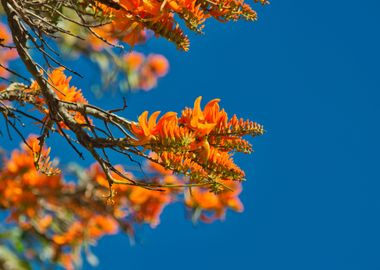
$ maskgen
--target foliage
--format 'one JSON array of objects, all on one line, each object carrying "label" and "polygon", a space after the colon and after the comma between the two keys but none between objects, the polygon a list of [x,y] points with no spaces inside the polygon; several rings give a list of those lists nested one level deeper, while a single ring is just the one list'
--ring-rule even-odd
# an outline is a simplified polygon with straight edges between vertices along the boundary
[{"label": "foliage", "polygon": [[[151,113],[144,111],[135,122],[125,118],[121,113],[128,107],[108,110],[89,103],[86,98],[88,91],[82,91],[72,84],[70,73],[80,77],[79,73],[64,63],[68,57],[77,61],[86,58],[98,66],[102,84],[93,86],[92,90],[100,98],[109,88],[116,88],[123,92],[140,89],[147,91],[155,87],[159,78],[167,74],[170,65],[164,56],[156,54],[145,55],[123,48],[144,43],[153,35],[164,38],[175,44],[178,49],[188,51],[190,42],[182,28],[201,34],[206,20],[213,18],[222,22],[242,19],[252,21],[257,19],[256,12],[242,0],[18,0],[1,0],[1,11],[8,24],[0,24],[0,111],[5,121],[5,129],[9,137],[16,133],[23,141],[21,148],[12,150],[9,155],[3,152],[0,175],[0,206],[7,218],[0,228],[0,269],[30,269],[34,266],[53,268],[60,265],[67,269],[78,269],[83,253],[91,264],[96,264],[97,260],[89,248],[102,236],[124,232],[133,240],[136,224],[148,224],[153,228],[159,224],[161,212],[169,203],[182,202],[194,221],[212,222],[217,219],[224,219],[227,209],[242,211],[243,205],[239,198],[245,175],[232,158],[236,152],[252,153],[252,145],[243,137],[263,135],[264,129],[260,124],[228,115],[219,105],[220,99],[211,100],[202,109],[200,96],[191,108],[185,108],[182,113],[168,112],[161,116],[159,111]],[[94,160],[94,164],[84,169],[74,162],[66,168],[59,166],[57,160],[50,157],[50,148],[46,145],[47,137],[62,137],[81,159],[85,150]],[[118,164],[108,157],[111,152],[137,166],[137,171]],[[37,135],[27,134],[19,128],[29,121],[34,125],[28,125]],[[15,61],[23,64],[29,74],[11,68]],[[253,0],[266,5],[266,0]]]}]

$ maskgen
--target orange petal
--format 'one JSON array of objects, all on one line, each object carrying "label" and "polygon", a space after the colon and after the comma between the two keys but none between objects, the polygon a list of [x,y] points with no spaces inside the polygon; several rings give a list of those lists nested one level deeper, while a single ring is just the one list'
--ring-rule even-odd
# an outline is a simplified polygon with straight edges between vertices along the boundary
[{"label": "orange petal", "polygon": [[138,125],[136,123],[132,122],[131,125],[131,130],[134,135],[138,137],[142,135],[141,132],[142,131]]},{"label": "orange petal", "polygon": [[195,128],[196,127],[197,127],[199,120],[203,120],[203,112],[202,112],[200,104],[202,99],[202,96],[200,96],[195,100],[194,105],[193,111],[192,113],[192,117],[190,123],[191,126]]},{"label": "orange petal", "polygon": [[219,113],[219,105],[220,99],[214,99],[207,103],[204,109],[204,116],[207,122],[214,122],[217,120]]},{"label": "orange petal", "polygon": [[208,102],[205,107],[205,110],[210,108],[214,108],[212,107],[216,104],[217,106],[220,101],[221,100],[217,98],[215,99],[214,99]]},{"label": "orange petal", "polygon": [[149,129],[152,130],[156,125],[156,121],[158,117],[158,116],[160,113],[160,111],[157,111],[155,112],[150,116],[148,124]]},{"label": "orange petal", "polygon": [[177,120],[177,113],[173,112],[168,112],[164,114],[160,119],[157,124],[157,128],[159,129],[163,127],[161,126],[167,121],[171,119],[175,120],[176,122]]},{"label": "orange petal", "polygon": [[209,134],[214,128],[216,124],[214,123],[210,123],[205,124],[198,124],[196,131],[197,135],[200,136],[204,136]]},{"label": "orange petal", "polygon": [[148,111],[144,111],[139,117],[138,120],[139,124],[142,129],[145,136],[148,136],[149,134],[149,129],[147,123],[147,121]]}]

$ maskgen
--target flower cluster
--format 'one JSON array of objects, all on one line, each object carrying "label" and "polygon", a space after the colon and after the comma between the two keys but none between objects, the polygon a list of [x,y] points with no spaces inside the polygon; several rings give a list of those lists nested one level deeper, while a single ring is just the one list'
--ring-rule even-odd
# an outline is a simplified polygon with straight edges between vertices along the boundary
[{"label": "flower cluster", "polygon": [[[3,159],[4,167],[0,171],[0,208],[8,210],[10,214],[7,220],[12,223],[17,223],[19,228],[23,230],[25,234],[32,234],[39,238],[44,247],[51,245],[52,257],[66,265],[66,269],[73,269],[72,262],[75,256],[73,252],[81,245],[87,241],[95,241],[104,235],[117,233],[118,229],[117,215],[111,211],[106,211],[103,200],[87,199],[82,188],[72,183],[66,183],[60,173],[51,176],[38,172],[35,167],[35,163],[37,156],[41,155],[45,157],[49,154],[49,149],[40,146],[39,140],[34,136],[29,138],[21,150],[13,150],[10,159]],[[32,253],[32,258],[37,257],[38,253]]]},{"label": "flower cluster", "polygon": [[[154,162],[148,161],[144,169],[149,177],[149,183],[154,186],[156,184],[163,187],[159,190],[133,185],[113,185],[114,201],[110,206],[104,196],[109,190],[108,180],[98,164],[93,164],[86,170],[79,168],[71,170],[79,177],[76,182],[66,182],[60,172],[50,176],[41,173],[36,170],[36,159],[40,156],[47,158],[51,150],[41,145],[37,137],[31,136],[20,150],[14,150],[9,158],[3,157],[3,167],[0,171],[0,209],[6,210],[9,215],[7,219],[8,224],[17,224],[16,228],[22,232],[16,242],[21,241],[25,246],[25,256],[31,261],[35,260],[39,261],[43,256],[52,256],[49,260],[58,262],[67,270],[75,269],[80,260],[83,249],[88,254],[88,244],[95,244],[97,240],[106,235],[110,235],[122,231],[133,237],[133,224],[148,224],[153,228],[159,224],[161,213],[168,204],[175,202],[182,202],[193,214],[193,221],[200,220],[206,222],[224,218],[227,208],[240,212],[244,209],[238,197],[241,190],[240,182],[225,181],[225,185],[232,190],[215,194],[200,186],[194,186],[187,190],[184,179],[178,177],[171,171]],[[115,167],[133,180],[138,180],[131,172],[124,171],[121,165]],[[123,180],[120,175],[113,173],[113,178]],[[27,242],[31,238],[36,239],[32,242]]]},{"label": "flower cluster", "polygon": [[[160,216],[165,206],[175,200],[175,196],[178,194],[178,190],[166,188],[159,191],[140,187],[135,185],[114,185],[113,190],[116,194],[114,198],[114,206],[116,206],[120,209],[125,209],[128,218],[131,222],[138,223],[145,223],[150,224],[151,227],[156,227],[160,221]],[[95,164],[90,167],[87,173],[90,177],[92,179],[106,190],[109,186],[109,184],[104,173],[101,169],[99,165]],[[151,184],[157,183],[158,184],[174,184],[180,181],[178,178],[172,175],[160,175],[160,177],[152,177],[150,183]],[[112,178],[123,181],[125,179],[119,175],[112,173]],[[122,173],[127,174],[129,179],[135,179],[131,172],[124,172]],[[117,166],[119,170],[123,170],[121,166]]]},{"label": "flower cluster", "polygon": [[28,217],[31,218],[35,217],[40,206],[39,201],[39,196],[44,196],[48,197],[48,200],[53,199],[54,195],[49,192],[52,190],[58,190],[63,188],[59,174],[49,176],[45,174],[37,172],[35,168],[37,155],[41,156],[40,158],[47,158],[50,150],[45,148],[40,149],[39,142],[34,136],[27,141],[29,148],[25,144],[21,150],[15,150],[13,151],[10,159],[2,161],[5,165],[0,174],[1,183],[0,188],[0,204],[2,207],[11,209],[12,217],[17,219],[20,215],[22,213]]},{"label": "flower cluster", "polygon": [[[112,3],[118,3],[112,6],[102,1],[89,1],[83,1],[83,10],[92,15],[100,18],[103,20],[110,20],[112,24],[102,27],[94,28],[94,31],[105,39],[111,41],[119,39],[132,45],[143,43],[146,39],[146,30],[152,30],[157,36],[161,36],[174,43],[179,48],[186,51],[189,49],[189,40],[181,28],[176,18],[183,20],[187,28],[197,33],[202,33],[205,21],[211,17],[219,21],[235,21],[242,19],[252,21],[257,20],[257,14],[251,7],[242,0],[218,0],[214,1],[198,0],[166,0],[162,1],[156,0],[149,1],[133,0],[122,0]],[[269,2],[265,0],[253,0],[264,5]]]},{"label": "flower cluster", "polygon": [[48,176],[37,171],[35,167],[36,156],[41,152],[44,156],[49,154],[49,149],[42,147],[42,152],[38,140],[35,136],[29,138],[21,150],[14,150],[9,159],[4,158],[3,162],[4,166],[0,171],[0,208],[7,210],[10,215],[7,220],[10,223],[16,223],[23,230],[23,234],[35,237],[38,244],[30,248],[28,255],[29,259],[36,259],[39,255],[37,251],[40,248],[51,250],[51,260],[59,262],[67,269],[74,269],[73,262],[81,256],[80,247],[87,243],[91,243],[105,235],[118,233],[120,225],[127,229],[128,223],[119,220],[123,215],[119,208],[108,209],[103,199],[91,195],[91,189],[93,185],[82,185],[65,182],[61,174],[57,174],[53,176]]},{"label": "flower cluster", "polygon": [[[164,182],[170,186],[175,189],[174,194],[177,195],[176,201],[182,201],[188,210],[190,211],[193,222],[197,222],[198,220],[209,223],[215,220],[224,220],[227,210],[230,209],[237,212],[242,212],[244,208],[239,196],[242,191],[242,185],[240,182],[229,180],[224,180],[223,183],[227,189],[216,193],[209,190],[206,186],[194,184],[192,185],[186,185],[186,178],[177,178],[173,175],[173,171],[166,169],[161,165],[155,162],[149,161],[147,164],[147,168],[149,172],[153,172],[162,179],[166,179]],[[151,158],[157,158],[157,154],[151,154]]]},{"label": "flower cluster", "polygon": [[244,172],[233,161],[234,152],[250,153],[252,150],[251,145],[241,136],[248,135],[254,136],[262,135],[264,131],[262,126],[249,120],[238,119],[235,115],[229,119],[225,111],[220,109],[219,99],[215,99],[206,104],[202,111],[201,107],[201,97],[197,97],[193,108],[186,108],[179,117],[175,112],[168,112],[158,119],[160,112],[155,112],[149,118],[147,111],[143,112],[136,123],[132,123],[131,130],[136,139],[132,144],[151,150],[157,154],[156,162],[167,168],[190,177],[190,183],[208,183],[213,191],[217,192],[229,188],[223,183],[228,180],[240,181],[244,179]]},{"label": "flower cluster", "polygon": [[[74,86],[70,86],[71,77],[66,77],[63,66],[53,70],[47,74],[47,81],[49,86],[56,94],[59,99],[63,101],[79,103],[83,104],[87,104],[87,101],[84,97],[80,89],[78,89]],[[27,91],[35,93],[38,96],[36,100],[36,104],[44,114],[48,115],[49,109],[42,107],[47,104],[45,104],[45,100],[42,96],[40,89],[40,87],[36,81],[32,81],[32,83]],[[78,112],[71,112],[73,118],[80,124],[86,124],[87,122],[83,115]],[[61,128],[68,128],[64,123],[60,123]]]}]

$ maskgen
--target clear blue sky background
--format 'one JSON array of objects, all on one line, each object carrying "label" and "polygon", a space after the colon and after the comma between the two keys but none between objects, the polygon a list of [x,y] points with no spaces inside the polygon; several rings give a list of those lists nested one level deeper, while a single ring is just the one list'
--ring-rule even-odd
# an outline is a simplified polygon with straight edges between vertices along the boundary
[{"label": "clear blue sky background", "polygon": [[[154,91],[129,96],[128,116],[133,119],[144,110],[180,111],[184,106],[191,106],[196,96],[203,95],[205,100],[219,97],[227,111],[263,123],[267,131],[265,136],[252,140],[256,152],[250,156],[237,156],[238,163],[246,170],[247,179],[242,196],[246,211],[241,214],[229,212],[225,222],[194,226],[185,219],[181,205],[169,206],[163,214],[160,226],[155,231],[144,227],[138,230],[138,244],[131,247],[127,238],[123,235],[103,238],[94,250],[101,262],[99,269],[142,269],[188,270],[201,269],[309,270],[316,269],[380,269],[380,127],[380,15],[380,1],[374,0],[363,1],[345,0],[328,1],[275,0],[265,8],[258,7],[260,18],[258,22],[233,24],[207,23],[204,36],[193,36],[190,53],[177,52],[172,44],[159,40],[145,45],[140,51],[166,54],[171,64],[171,70]],[[92,79],[97,74],[88,74],[86,80]],[[115,102],[109,99],[108,105],[115,107]]]}]

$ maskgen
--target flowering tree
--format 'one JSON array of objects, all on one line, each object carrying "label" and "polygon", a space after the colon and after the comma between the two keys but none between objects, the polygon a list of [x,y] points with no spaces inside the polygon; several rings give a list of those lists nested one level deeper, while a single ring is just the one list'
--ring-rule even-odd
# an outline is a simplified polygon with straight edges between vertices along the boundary
[{"label": "flowering tree", "polygon": [[[197,98],[192,107],[183,109],[182,113],[168,112],[160,116],[160,112],[149,113],[144,110],[135,122],[122,116],[125,107],[107,109],[88,103],[82,91],[72,85],[70,73],[80,78],[80,72],[64,63],[65,55],[89,58],[100,69],[102,86],[94,86],[93,90],[101,97],[102,90],[116,84],[122,92],[137,89],[148,90],[155,86],[158,79],[166,74],[169,65],[165,57],[153,54],[146,56],[128,49],[145,42],[153,35],[164,38],[175,44],[178,49],[185,51],[189,50],[189,41],[178,22],[191,31],[201,33],[205,21],[212,18],[222,22],[243,19],[253,21],[257,18],[256,12],[241,0],[1,0],[3,21],[0,25],[0,110],[5,123],[2,127],[10,139],[15,133],[22,141],[22,146],[8,154],[3,151],[0,175],[0,206],[8,220],[0,228],[0,269],[29,269],[37,264],[42,268],[60,265],[67,269],[77,269],[83,250],[91,262],[96,263],[88,247],[104,235],[123,231],[133,238],[134,224],[145,223],[155,227],[165,206],[174,201],[182,201],[194,220],[208,222],[223,218],[227,208],[242,212],[243,206],[239,198],[245,173],[233,162],[233,154],[237,152],[250,153],[252,149],[250,143],[242,137],[263,135],[263,126],[249,120],[240,119],[235,115],[229,117],[219,104],[219,99],[210,100],[202,109],[201,97]],[[63,137],[80,159],[85,151],[92,156],[94,163],[88,168],[81,168],[78,164],[67,167],[64,175],[55,159],[51,159],[47,137]],[[108,157],[110,152],[117,153],[122,160],[138,164],[139,170],[131,172]],[[12,68],[12,62],[20,62],[26,67],[27,73]],[[38,135],[28,134],[21,127],[27,124]],[[254,0],[265,5],[267,0]]]}]

